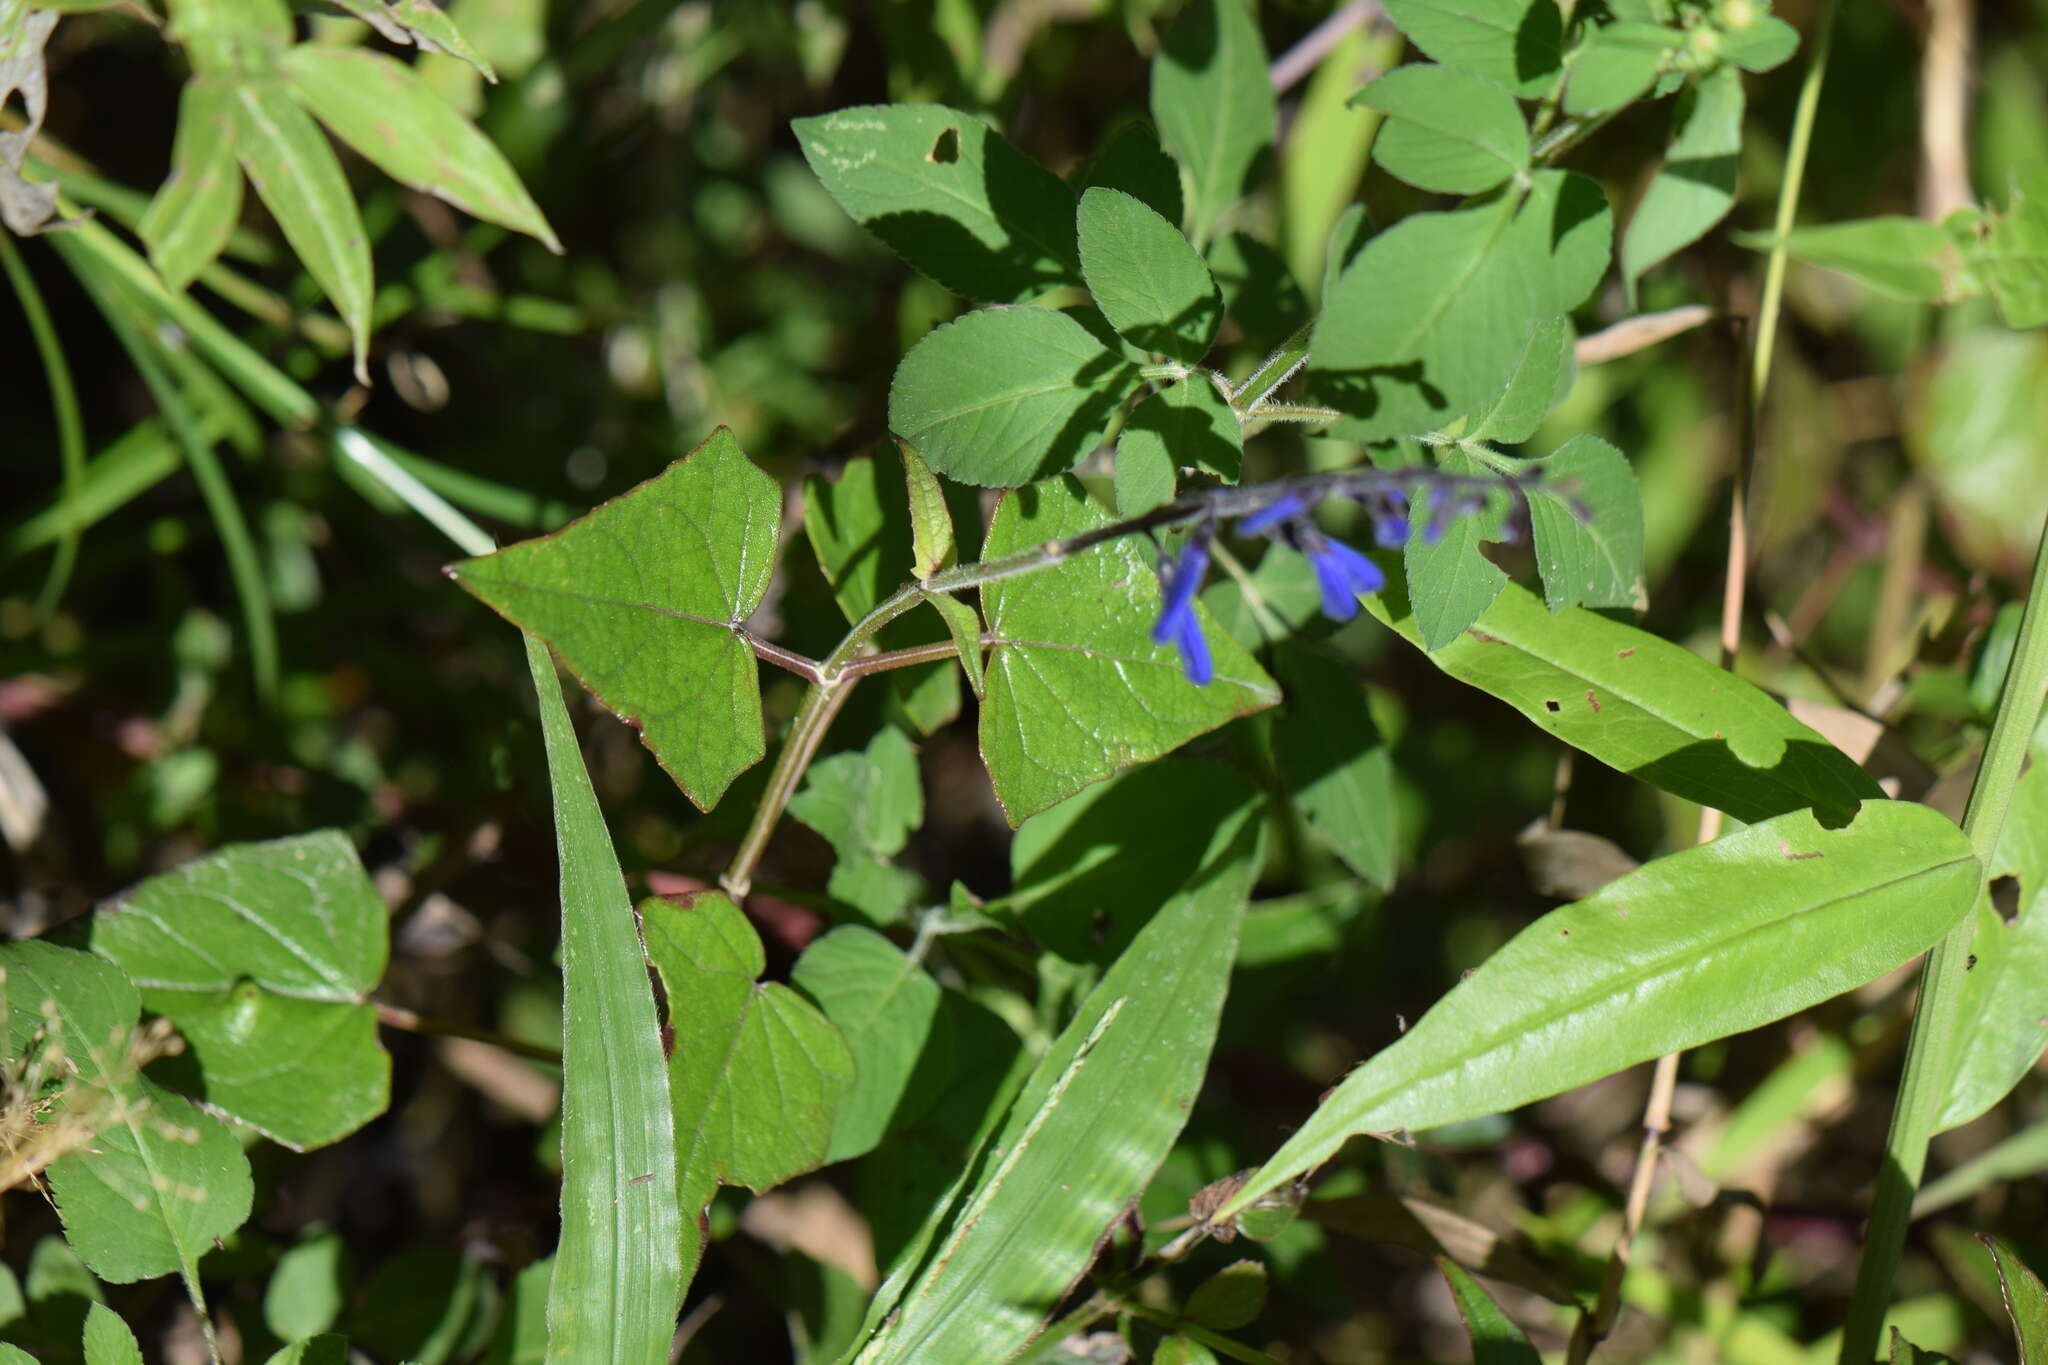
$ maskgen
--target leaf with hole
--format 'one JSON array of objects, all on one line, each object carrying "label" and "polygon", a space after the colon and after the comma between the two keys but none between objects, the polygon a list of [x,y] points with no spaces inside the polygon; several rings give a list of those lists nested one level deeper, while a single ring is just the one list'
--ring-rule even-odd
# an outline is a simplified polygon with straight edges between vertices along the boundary
[{"label": "leaf with hole", "polygon": [[[1151,641],[1161,602],[1154,570],[1127,539],[1095,547],[1049,569],[984,585],[981,594],[991,642],[980,725],[981,748],[999,799],[1013,825],[1126,766],[1165,754],[1199,734],[1278,701],[1277,689],[1257,663],[1231,639],[1206,626],[1206,611],[1197,610],[1214,657],[1214,682],[1200,688],[1186,680],[1175,648]],[[984,554],[991,560],[1110,524],[1110,518],[1071,477],[1010,492],[1000,503],[988,533]]]},{"label": "leaf with hole", "polygon": [[1466,977],[1399,1038],[1347,1077],[1232,1201],[1237,1207],[1321,1164],[1351,1135],[1419,1130],[1519,1107],[1659,1056],[1759,1027],[1874,979],[1923,953],[1968,911],[1982,873],[1966,838],[1947,818],[1922,805],[1870,799],[1846,828],[1824,829],[1808,811],[1796,811],[1652,862],[1595,895],[1539,918]]},{"label": "leaf with hole", "polygon": [[700,810],[713,807],[734,777],[759,760],[765,747],[756,661],[739,628],[765,596],[776,555],[781,498],[776,482],[750,462],[729,430],[721,427],[681,462],[552,534],[458,563],[448,571],[462,586],[511,621],[543,638],[609,710],[639,727],[646,745]]}]

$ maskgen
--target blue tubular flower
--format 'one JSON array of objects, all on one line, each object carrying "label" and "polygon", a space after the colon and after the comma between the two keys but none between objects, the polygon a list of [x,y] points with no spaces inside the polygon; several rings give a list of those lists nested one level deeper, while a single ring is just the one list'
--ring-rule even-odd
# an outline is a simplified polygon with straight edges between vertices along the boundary
[{"label": "blue tubular flower", "polygon": [[1265,508],[1245,516],[1238,522],[1238,530],[1244,535],[1254,535],[1266,532],[1282,523],[1306,516],[1310,509],[1308,505],[1299,495],[1288,494]]},{"label": "blue tubular flower", "polygon": [[1350,621],[1359,611],[1359,596],[1379,591],[1385,584],[1384,574],[1370,559],[1344,543],[1319,536],[1304,540],[1303,548],[1316,574],[1321,591],[1323,612],[1335,621]]},{"label": "blue tubular flower", "polygon": [[1408,514],[1408,500],[1404,494],[1395,489],[1366,507],[1372,519],[1374,540],[1383,549],[1401,548],[1412,533]]},{"label": "blue tubular flower", "polygon": [[1212,525],[1205,522],[1195,528],[1177,560],[1160,568],[1163,608],[1151,636],[1156,644],[1174,643],[1181,656],[1184,673],[1195,685],[1206,685],[1213,679],[1213,664],[1197,617],[1195,599],[1207,570],[1209,541],[1213,533]]}]

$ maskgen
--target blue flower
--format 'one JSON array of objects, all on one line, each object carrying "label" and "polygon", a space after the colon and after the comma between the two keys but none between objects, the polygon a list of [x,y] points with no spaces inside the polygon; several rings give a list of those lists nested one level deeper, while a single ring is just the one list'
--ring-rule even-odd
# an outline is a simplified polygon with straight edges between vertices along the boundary
[{"label": "blue flower", "polygon": [[1379,591],[1385,584],[1384,574],[1371,560],[1348,545],[1317,534],[1303,537],[1302,547],[1316,574],[1321,591],[1323,613],[1338,622],[1350,621],[1358,612],[1359,596]]},{"label": "blue flower", "polygon": [[1174,643],[1180,654],[1185,675],[1195,684],[1205,686],[1213,679],[1213,664],[1196,612],[1196,597],[1206,573],[1211,526],[1206,522],[1195,529],[1177,560],[1161,568],[1163,609],[1151,635],[1156,644]]},{"label": "blue flower", "polygon": [[1394,549],[1404,546],[1411,533],[1411,526],[1408,514],[1409,503],[1404,494],[1395,489],[1365,504],[1372,520],[1374,541],[1383,549]]},{"label": "blue flower", "polygon": [[1265,533],[1281,523],[1305,517],[1309,511],[1309,506],[1298,494],[1288,494],[1266,507],[1243,517],[1238,523],[1239,532],[1246,535],[1253,535]]}]

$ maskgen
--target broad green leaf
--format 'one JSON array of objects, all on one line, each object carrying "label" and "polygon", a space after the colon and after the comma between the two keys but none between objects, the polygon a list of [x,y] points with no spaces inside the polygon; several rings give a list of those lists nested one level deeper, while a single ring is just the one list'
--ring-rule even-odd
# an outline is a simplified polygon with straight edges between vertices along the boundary
[{"label": "broad green leaf", "polygon": [[[1864,220],[1796,229],[1781,240],[1791,257],[1839,272],[1887,296],[1925,302],[1947,302],[1955,297],[1961,263],[1954,244],[1942,226],[1917,218],[1886,216]],[[1760,251],[1770,251],[1780,240],[1767,232],[1734,233],[1736,243]]]},{"label": "broad green leaf", "polygon": [[306,43],[293,46],[281,57],[280,68],[293,96],[350,146],[400,183],[442,199],[475,217],[533,237],[559,254],[560,243],[502,152],[408,66],[382,54],[360,49]]},{"label": "broad green leaf", "polygon": [[351,334],[358,381],[368,384],[366,357],[372,297],[372,268],[367,234],[343,170],[318,125],[292,99],[282,81],[266,76],[237,83],[226,105],[232,125],[229,137],[250,181],[304,267],[335,306]]},{"label": "broad green leaf", "polygon": [[1744,100],[1740,71],[1730,64],[1718,68],[1689,87],[1678,101],[1675,136],[1663,166],[1631,217],[1621,248],[1621,273],[1630,286],[1650,268],[1702,236],[1725,216],[1733,202]]},{"label": "broad green leaf", "polygon": [[2041,983],[2048,980],[2048,768],[2036,765],[2019,778],[1999,843],[1986,868],[1991,879],[2014,878],[2017,884],[2017,916],[2009,923],[1986,895],[1973,910],[1974,933],[1969,950],[1972,965],[1963,978],[1962,997],[1951,1043],[1952,1077],[1937,1130],[1958,1127],[1982,1115],[2013,1090],[2048,1048],[2048,1013],[2043,1012]]},{"label": "broad green leaf", "polygon": [[848,622],[857,622],[911,576],[913,559],[911,497],[903,476],[903,466],[895,461],[859,456],[847,461],[834,480],[813,474],[804,483],[804,530],[820,566]]},{"label": "broad green leaf", "polygon": [[1133,120],[1112,134],[1102,149],[1077,179],[1075,189],[1081,192],[1097,187],[1115,189],[1138,199],[1177,229],[1184,217],[1180,169],[1161,147],[1158,137],[1147,124]]},{"label": "broad green leaf", "polygon": [[1075,962],[1111,960],[1132,942],[1161,898],[1188,883],[1219,854],[1218,832],[1234,827],[1258,799],[1258,791],[1237,771],[1193,758],[1171,757],[1123,772],[1077,794],[1022,823],[1011,845],[1012,894],[989,906],[991,912],[1013,917],[1050,950]]},{"label": "broad green leaf", "polygon": [[1545,601],[1553,613],[1569,607],[1642,607],[1645,596],[1642,574],[1644,532],[1642,500],[1632,468],[1619,450],[1595,435],[1581,434],[1531,465],[1542,471],[1541,481],[1525,486],[1537,565],[1543,581]]},{"label": "broad green leaf", "polygon": [[38,1365],[36,1359],[21,1348],[10,1343],[0,1342],[0,1365]]},{"label": "broad green leaf", "polygon": [[1248,191],[1255,166],[1274,138],[1278,106],[1267,71],[1267,56],[1255,17],[1243,0],[1190,0],[1165,36],[1151,69],[1151,110],[1163,142],[1184,170],[1188,192],[1188,236],[1199,245],[1210,239],[1218,219]]},{"label": "broad green leaf", "polygon": [[900,1113],[940,1013],[942,991],[925,969],[882,936],[860,926],[842,926],[809,945],[792,970],[791,983],[815,1002],[844,1038],[855,1062],[855,1079],[835,1117],[826,1161],[835,1162],[866,1154],[883,1142],[888,1132],[917,1116]]},{"label": "broad green leaf", "polygon": [[338,1320],[350,1289],[351,1277],[348,1248],[342,1238],[334,1232],[321,1232],[283,1251],[266,1287],[263,1300],[264,1323],[277,1338],[291,1343],[329,1331]]},{"label": "broad green leaf", "polygon": [[1121,335],[1145,351],[1162,353],[1194,365],[1206,355],[1222,317],[1221,298],[1206,264],[1173,224],[1141,200],[1115,188],[1095,187],[1082,194],[1077,218],[1078,244],[1083,277],[1099,308]]},{"label": "broad green leaf", "polygon": [[730,431],[721,427],[683,461],[558,531],[454,566],[448,571],[462,586],[516,624],[542,637],[609,710],[639,727],[646,744],[696,806],[710,810],[736,775],[759,760],[765,748],[756,662],[737,629],[761,602],[774,569],[781,490],[746,458]]},{"label": "broad green leaf", "polygon": [[821,1012],[785,985],[757,981],[766,963],[760,940],[743,914],[721,893],[700,893],[677,902],[646,900],[639,907],[648,958],[662,979],[674,1042],[668,1065],[675,1120],[674,1163],[687,1222],[683,1250],[687,1278],[701,1258],[704,1240],[702,1214],[720,1184],[741,1185],[760,1193],[826,1161],[837,1112],[854,1079],[854,1059],[839,1031]]},{"label": "broad green leaf", "polygon": [[923,791],[914,749],[900,730],[885,725],[863,751],[836,754],[811,764],[803,786],[789,802],[788,813],[829,840],[838,859],[827,885],[828,893],[881,925],[900,919],[913,893],[916,879],[890,862],[924,820]]},{"label": "broad green leaf", "polygon": [[[1529,591],[1510,583],[1469,633],[1428,657],[1445,672],[1509,703],[1535,723],[1606,765],[1748,823],[1813,806],[1830,821],[1851,815],[1857,802],[1883,794],[1874,781],[1841,752],[1754,686],[1663,638],[1576,607],[1554,615]],[[1366,599],[1366,607],[1413,642],[1416,624],[1387,593]]]},{"label": "broad green leaf", "polygon": [[1466,195],[1488,190],[1529,167],[1530,151],[1527,128],[1514,96],[1500,85],[1458,67],[1433,64],[1403,65],[1368,84],[1353,100],[1386,116],[1373,145],[1373,158],[1391,174],[1415,186],[1436,192]]},{"label": "broad green leaf", "polygon": [[525,635],[528,666],[536,692],[550,778],[560,876],[562,984],[561,1225],[548,1301],[548,1361],[664,1362],[688,1275],[680,1255],[685,1226],[678,1197],[670,1089],[647,965],[622,875],[580,751],[553,662],[541,638]]},{"label": "broad green leaf", "polygon": [[990,303],[1030,298],[1060,284],[1078,283],[1073,193],[1059,178],[1024,155],[975,116],[942,105],[897,105],[853,107],[791,124],[812,169],[844,211],[914,267],[953,292]]},{"label": "broad green leaf", "polygon": [[1542,916],[1466,977],[1393,1044],[1350,1074],[1231,1202],[1238,1207],[1319,1164],[1352,1135],[1418,1130],[1516,1108],[1656,1057],[1759,1027],[1872,980],[1924,952],[1970,908],[1982,873],[1967,840],[1948,818],[1922,805],[1872,799],[1844,829],[1825,830],[1808,811],[1796,811],[1647,864],[1597,894]]},{"label": "broad green leaf", "polygon": [[1577,52],[1565,92],[1565,111],[1580,116],[1604,115],[1639,98],[1658,77],[1668,57],[1686,44],[1685,32],[1652,24],[1623,21],[1595,29]]},{"label": "broad green leaf", "polygon": [[1435,1262],[1448,1284],[1472,1345],[1474,1365],[1541,1365],[1541,1357],[1521,1330],[1476,1279],[1450,1259],[1438,1256]]},{"label": "broad green leaf", "polygon": [[1218,1365],[1218,1357],[1210,1348],[1190,1335],[1176,1333],[1163,1338],[1152,1358],[1152,1365]]},{"label": "broad green leaf", "polygon": [[2013,511],[2048,499],[2048,460],[2044,460],[2040,433],[2048,428],[2048,334],[1982,328],[1951,335],[1924,363],[1919,381],[1909,389],[1904,432],[1908,456],[1933,486],[1941,508],[1945,542],[1970,568],[2002,575],[2024,574],[2037,548],[2040,528]]},{"label": "broad green leaf", "polygon": [[497,77],[490,63],[473,49],[448,13],[430,0],[400,0],[388,5],[381,0],[332,0],[337,6],[369,24],[384,38],[398,45],[416,44],[422,51],[444,53],[470,65],[487,80],[495,81]]},{"label": "broad green leaf", "polygon": [[1798,31],[1786,22],[1770,14],[1755,14],[1753,10],[1749,24],[1742,28],[1724,28],[1720,34],[1719,56],[1752,73],[1762,73],[1776,68],[1790,58],[1798,48]]},{"label": "broad green leaf", "polygon": [[938,473],[966,483],[1009,488],[1067,470],[1097,445],[1117,407],[1137,382],[1135,367],[1106,349],[1083,325],[1063,313],[1033,308],[976,311],[932,330],[901,359],[888,397],[890,426]]},{"label": "broad green leaf", "polygon": [[[1420,643],[1432,653],[1456,641],[1490,608],[1509,579],[1483,552],[1480,543],[1502,538],[1506,495],[1490,496],[1487,511],[1453,518],[1432,537],[1432,519],[1417,509],[1413,530],[1403,547],[1404,572]],[[1472,476],[1486,473],[1476,460],[1460,452],[1451,452],[1441,462],[1441,468],[1452,474]]]},{"label": "broad green leaf", "polygon": [[169,175],[135,228],[158,272],[170,290],[183,290],[224,248],[238,220],[242,201],[242,177],[236,154],[231,89],[222,77],[198,74],[187,81],[180,99],[178,126]]},{"label": "broad green leaf", "polygon": [[1216,855],[1186,888],[1168,899],[1101,980],[1032,1074],[996,1139],[982,1173],[952,1215],[946,1233],[929,1252],[922,1273],[857,1359],[864,1365],[1010,1359],[1029,1343],[1096,1254],[1101,1237],[1143,1190],[1179,1135],[1203,1079],[1235,953],[1244,902],[1260,861],[1258,820],[1246,810],[1218,832]]},{"label": "broad green leaf", "polygon": [[335,1142],[383,1112],[389,1103],[391,1060],[378,1043],[375,1008],[368,997],[383,975],[388,951],[388,913],[345,834],[332,830],[269,842],[231,846],[143,883],[118,897],[95,916],[90,937],[94,951],[119,965],[141,989],[144,1006],[173,1020],[196,1054],[206,1102],[296,1149]]},{"label": "broad green leaf", "polygon": [[[1176,650],[1150,640],[1161,602],[1154,570],[1127,539],[1098,546],[1049,569],[988,584],[981,591],[991,644],[980,724],[981,749],[1005,812],[1014,824],[1126,766],[1158,757],[1199,734],[1279,700],[1271,680],[1235,642],[1213,629],[1206,631],[1216,667],[1214,682],[1199,688],[1184,678]],[[983,552],[991,560],[1110,524],[1110,518],[1071,477],[1012,491],[999,503]]]},{"label": "broad green leaf", "polygon": [[1209,248],[1207,260],[1223,298],[1226,314],[1251,342],[1268,347],[1278,346],[1311,319],[1307,299],[1285,260],[1271,247],[1248,233],[1236,231],[1221,235]]},{"label": "broad green leaf", "polygon": [[[1203,374],[1195,374],[1153,394],[1139,404],[1125,424],[1117,443],[1117,490],[1119,514],[1131,516],[1173,499],[1176,473],[1181,468],[1203,469],[1233,483],[1241,472],[1243,447],[1242,426],[1230,403]],[[1137,478],[1138,471],[1149,471],[1150,478]]]},{"label": "broad green leaf", "polygon": [[1264,1263],[1252,1260],[1240,1260],[1218,1271],[1194,1290],[1185,1304],[1184,1316],[1207,1328],[1223,1331],[1235,1330],[1255,1321],[1264,1308],[1268,1289],[1268,1275]]},{"label": "broad green leaf", "polygon": [[1970,257],[1991,293],[2007,326],[2017,330],[2048,325],[2048,174],[2032,166],[2017,174],[2007,209],[1989,215],[1987,232]]},{"label": "broad green leaf", "polygon": [[121,1317],[103,1304],[94,1303],[88,1311],[82,1342],[85,1365],[143,1365],[143,1358],[134,1334]]},{"label": "broad green leaf", "polygon": [[1273,755],[1280,777],[1312,829],[1358,876],[1383,889],[1392,887],[1397,870],[1398,848],[1393,768],[1390,747],[1368,714],[1363,686],[1351,666],[1323,653],[1288,642],[1277,651],[1274,666],[1288,694],[1285,709],[1273,721]]},{"label": "broad green leaf", "polygon": [[1547,260],[1548,269],[1538,268],[1537,313],[1570,313],[1588,298],[1605,274],[1612,259],[1613,213],[1606,192],[1597,181],[1576,172],[1541,170],[1531,175],[1529,196],[1518,213],[1515,230],[1525,235],[1525,249],[1538,261]]},{"label": "broad green leaf", "polygon": [[264,1365],[348,1365],[350,1354],[346,1338],[336,1334],[324,1334],[290,1344],[272,1355]]},{"label": "broad green leaf", "polygon": [[2048,1289],[2009,1245],[1997,1238],[1979,1234],[1978,1238],[1990,1252],[1996,1268],[2004,1303],[2017,1340],[2019,1365],[2040,1365],[2048,1360]]},{"label": "broad green leaf", "polygon": [[1331,288],[1310,344],[1311,381],[1322,400],[1350,415],[1338,432],[1349,439],[1368,440],[1432,430],[1487,399],[1501,388],[1519,360],[1537,316],[1538,281],[1525,234],[1512,232],[1512,203],[1504,198],[1448,213],[1416,213],[1368,241]]},{"label": "broad green leaf", "polygon": [[1525,97],[1540,94],[1553,82],[1562,65],[1562,25],[1558,7],[1549,0],[1387,0],[1388,16],[1421,50],[1437,62],[1468,69]]},{"label": "broad green leaf", "polygon": [[1529,334],[1525,350],[1500,394],[1488,405],[1471,414],[1471,439],[1511,444],[1530,440],[1552,408],[1566,396],[1576,371],[1574,356],[1575,335],[1567,318],[1557,315],[1537,325]]},{"label": "broad green leaf", "polygon": [[50,1164],[45,1174],[73,1251],[99,1279],[119,1284],[180,1272],[197,1303],[199,1257],[248,1218],[254,1193],[248,1164],[236,1139],[220,1121],[136,1073],[131,1046],[141,1002],[135,987],[117,967],[93,955],[33,940],[0,946],[0,968],[5,974],[8,1057],[23,1058],[39,1046],[61,1047],[73,1079],[63,1087],[65,1115],[95,1134],[89,1146]]}]

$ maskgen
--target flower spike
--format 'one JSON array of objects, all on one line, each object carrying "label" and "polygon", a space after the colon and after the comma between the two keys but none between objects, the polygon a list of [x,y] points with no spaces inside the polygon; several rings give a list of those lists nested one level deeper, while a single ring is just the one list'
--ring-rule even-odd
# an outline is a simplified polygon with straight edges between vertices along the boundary
[{"label": "flower spike", "polygon": [[1205,521],[1195,526],[1177,560],[1160,566],[1162,610],[1151,636],[1155,643],[1173,643],[1181,655],[1184,674],[1196,685],[1206,685],[1213,679],[1213,665],[1196,611],[1196,598],[1206,574],[1209,544],[1214,532],[1214,522]]},{"label": "flower spike", "polygon": [[1319,534],[1303,538],[1303,550],[1316,574],[1322,597],[1322,611],[1332,619],[1344,623],[1357,615],[1360,596],[1377,592],[1386,585],[1384,573],[1368,558],[1343,542],[1329,539]]}]

